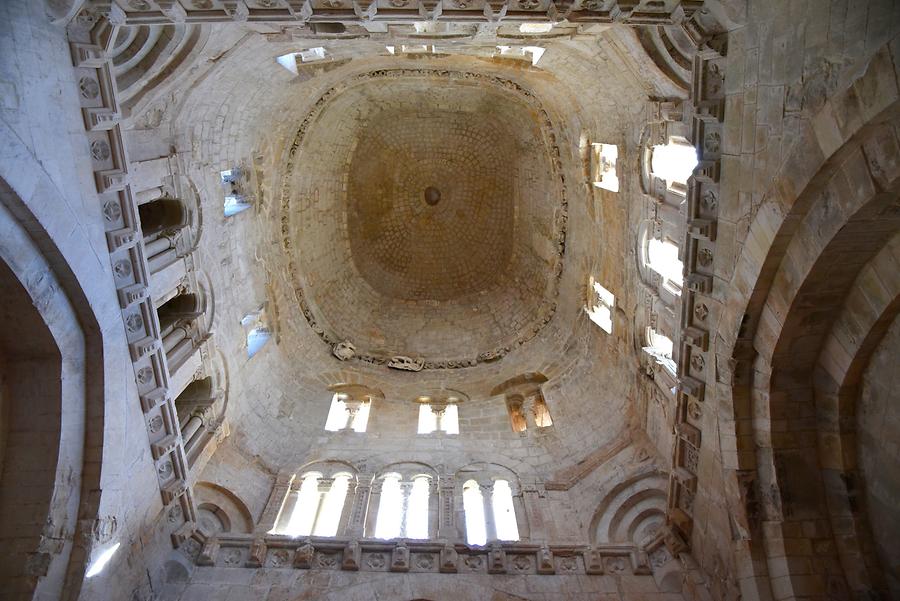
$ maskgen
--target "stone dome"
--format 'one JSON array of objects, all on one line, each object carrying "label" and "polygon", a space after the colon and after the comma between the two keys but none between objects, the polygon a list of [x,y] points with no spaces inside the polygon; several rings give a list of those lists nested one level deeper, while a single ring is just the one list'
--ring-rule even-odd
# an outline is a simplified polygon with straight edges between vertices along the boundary
[{"label": "stone dome", "polygon": [[[552,316],[565,237],[566,205],[553,125],[537,99],[524,88],[501,78],[447,70],[405,69],[373,72],[325,93],[298,130],[284,180],[282,201],[290,220],[285,244],[293,254],[293,273],[305,304],[304,314],[319,327],[326,342],[351,340],[360,356],[380,362],[398,355],[425,360],[425,368],[465,365],[496,357],[538,330]],[[330,160],[316,149],[327,148],[344,160]]]}]

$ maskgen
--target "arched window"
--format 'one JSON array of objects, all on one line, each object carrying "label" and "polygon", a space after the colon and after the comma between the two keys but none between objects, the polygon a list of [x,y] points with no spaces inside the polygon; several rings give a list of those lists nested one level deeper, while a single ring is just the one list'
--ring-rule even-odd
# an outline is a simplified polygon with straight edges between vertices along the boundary
[{"label": "arched window", "polygon": [[325,426],[326,431],[340,431],[344,430],[365,433],[371,405],[370,401],[359,401],[351,400],[338,393],[333,396]]},{"label": "arched window", "polygon": [[688,180],[698,163],[696,149],[684,140],[676,138],[671,138],[668,144],[652,146],[651,169],[654,175],[665,180],[670,189],[675,188],[684,191]]},{"label": "arched window", "polygon": [[351,475],[347,473],[339,473],[328,479],[324,478],[322,472],[307,472],[300,479],[299,487],[289,490],[272,533],[298,537],[310,535],[328,537],[336,536],[339,528],[349,487]]},{"label": "arched window", "polygon": [[490,479],[487,484],[480,483],[475,479],[470,479],[465,482],[462,491],[467,543],[473,545],[483,545],[490,540],[519,541],[519,532],[512,491],[509,481],[503,478]]},{"label": "arched window", "polygon": [[670,241],[653,238],[648,240],[647,257],[650,268],[661,276],[665,287],[675,294],[681,294],[683,279],[683,263],[678,257],[679,250],[677,245]]},{"label": "arched window", "polygon": [[431,500],[431,478],[426,475],[416,475],[408,481],[403,481],[401,474],[392,472],[382,476],[380,497],[374,533],[375,538],[388,539],[400,538],[423,539],[429,538],[429,519]]}]

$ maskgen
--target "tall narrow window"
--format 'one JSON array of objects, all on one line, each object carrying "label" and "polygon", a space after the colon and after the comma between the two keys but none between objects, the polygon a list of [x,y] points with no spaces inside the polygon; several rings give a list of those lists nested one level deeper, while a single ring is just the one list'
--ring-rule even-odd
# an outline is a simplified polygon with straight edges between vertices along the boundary
[{"label": "tall narrow window", "polygon": [[307,474],[303,477],[299,491],[289,493],[289,501],[294,494],[295,498],[293,506],[289,508],[290,512],[286,526],[276,533],[286,534],[290,536],[307,536],[311,534],[318,510],[319,498],[318,481],[322,474],[315,472]]},{"label": "tall narrow window", "polygon": [[664,278],[664,285],[676,294],[680,294],[683,280],[683,264],[678,257],[678,246],[667,240],[661,240],[653,238],[648,241],[648,259],[650,268]]},{"label": "tall narrow window", "polygon": [[260,309],[243,317],[240,324],[245,327],[248,358],[251,358],[261,350],[271,337],[272,333],[268,326],[265,308],[264,304]]},{"label": "tall narrow window", "polygon": [[321,507],[313,531],[313,535],[331,537],[337,534],[349,485],[350,476],[346,474],[340,474],[335,476],[329,490],[325,492]]},{"label": "tall narrow window", "polygon": [[492,508],[497,536],[499,540],[515,541],[519,539],[518,528],[513,503],[512,492],[507,480],[494,480],[492,492]]},{"label": "tall narrow window", "polygon": [[406,513],[406,529],[405,536],[412,539],[425,539],[429,538],[428,526],[429,508],[429,497],[430,479],[424,476],[414,478],[409,494]]},{"label": "tall narrow window", "polygon": [[242,192],[242,180],[243,172],[238,167],[220,172],[220,178],[221,184],[224,190],[224,213],[226,217],[232,216],[251,207],[250,201]]},{"label": "tall narrow window", "polygon": [[403,512],[403,497],[400,482],[400,474],[388,474],[383,479],[380,499],[376,521],[375,537],[385,539],[398,538],[401,532]]},{"label": "tall narrow window", "polygon": [[463,487],[463,501],[465,517],[467,543],[471,545],[484,545],[487,541],[487,537],[483,498],[479,484],[474,480],[468,480]]},{"label": "tall narrow window", "polygon": [[357,401],[346,400],[339,394],[334,394],[326,421],[325,428],[328,431],[351,430],[359,433],[366,431],[367,423],[369,415],[371,403],[367,401],[363,402]]}]

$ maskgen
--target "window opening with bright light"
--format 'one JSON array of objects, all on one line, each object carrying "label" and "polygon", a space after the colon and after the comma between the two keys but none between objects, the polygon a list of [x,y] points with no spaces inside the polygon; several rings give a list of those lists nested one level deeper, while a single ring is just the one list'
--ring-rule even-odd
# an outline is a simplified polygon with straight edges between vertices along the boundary
[{"label": "window opening with bright light", "polygon": [[648,259],[649,267],[664,279],[664,285],[675,294],[680,294],[683,281],[683,262],[678,258],[679,250],[678,246],[667,240],[663,241],[655,238],[648,241]]},{"label": "window opening with bright light", "polygon": [[615,303],[614,295],[608,290],[591,278],[589,293],[592,297],[585,309],[590,319],[602,329],[608,333],[612,333],[612,314]]},{"label": "window opening with bright light", "polygon": [[[519,540],[519,534],[512,493],[509,481],[502,479],[495,480],[486,488],[472,478],[463,485],[463,506],[465,517],[467,543],[471,545],[484,545],[490,540],[512,541]],[[487,504],[485,494],[490,496]]]},{"label": "window opening with bright light", "polygon": [[439,431],[448,434],[459,434],[458,417],[458,409],[456,404],[448,404],[444,405],[423,403],[419,405],[418,428],[418,434],[427,434]]},{"label": "window opening with bright light", "polygon": [[365,433],[371,405],[370,401],[357,401],[348,399],[340,394],[334,394],[326,421],[325,430],[330,431],[353,431],[359,433]]},{"label": "window opening with bright light", "polygon": [[593,173],[593,186],[615,192],[619,192],[619,180],[617,176],[616,168],[618,156],[618,147],[612,144],[594,143],[592,147]]},{"label": "window opening with bright light", "polygon": [[374,533],[375,538],[386,539],[402,538],[419,539],[429,539],[429,520],[431,485],[431,479],[424,475],[415,476],[409,481],[403,481],[402,476],[396,473],[390,473],[383,476]]},{"label": "window opening with bright light", "polygon": [[686,186],[688,180],[698,163],[696,149],[685,142],[671,141],[665,145],[656,145],[652,147],[651,168],[654,175],[665,180],[670,188],[675,184]]},{"label": "window opening with bright light", "polygon": [[652,328],[647,328],[647,339],[648,345],[642,350],[655,359],[656,362],[664,367],[673,375],[676,373],[676,365],[673,359],[673,352],[674,348],[673,341],[668,337],[658,332]]},{"label": "window opening with bright light", "polygon": [[351,476],[345,473],[337,474],[332,479],[324,479],[320,472],[308,472],[301,477],[299,488],[292,488],[286,497],[272,533],[295,537],[310,536],[332,537],[337,535],[349,488]]}]

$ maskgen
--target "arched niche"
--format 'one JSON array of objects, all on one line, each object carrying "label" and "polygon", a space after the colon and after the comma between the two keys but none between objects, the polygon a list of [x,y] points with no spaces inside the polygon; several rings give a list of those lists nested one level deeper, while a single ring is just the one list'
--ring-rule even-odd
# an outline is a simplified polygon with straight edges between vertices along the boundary
[{"label": "arched niche", "polygon": [[655,537],[666,521],[668,476],[652,467],[633,471],[613,484],[605,486],[601,493],[602,497],[593,515],[590,526],[591,543],[595,545],[612,544],[633,544],[640,547],[644,546]]},{"label": "arched niche", "polygon": [[204,535],[211,536],[221,533],[250,534],[253,530],[253,518],[245,503],[232,491],[220,485],[210,482],[201,481],[194,485],[194,494],[196,499],[199,528]]},{"label": "arched niche", "polygon": [[143,237],[148,238],[164,231],[180,229],[187,226],[189,222],[188,212],[182,201],[176,198],[159,198],[140,205],[138,209]]},{"label": "arched niche", "polygon": [[[741,580],[745,595],[767,597],[774,589],[787,599],[815,587],[839,598],[870,598],[887,595],[882,563],[874,553],[862,492],[855,443],[859,378],[898,307],[896,238],[900,228],[900,213],[896,209],[900,188],[900,119],[900,96],[889,48],[877,50],[863,75],[832,99],[812,118],[817,128],[805,123],[798,132],[794,152],[787,157],[749,227],[748,243],[735,263],[734,275],[751,285],[731,286],[725,302],[729,308],[717,326],[718,354],[732,362],[732,375],[720,390],[720,423],[753,425],[747,432],[725,436],[722,452],[738,459],[726,475],[740,497],[728,505],[733,526],[739,534],[737,553],[751,560],[752,570]],[[810,572],[804,547],[817,548],[822,571]],[[815,531],[803,530],[801,524],[819,523]],[[826,140],[817,136],[824,128],[833,133]],[[879,90],[878,94],[860,95],[860,90]]]}]

